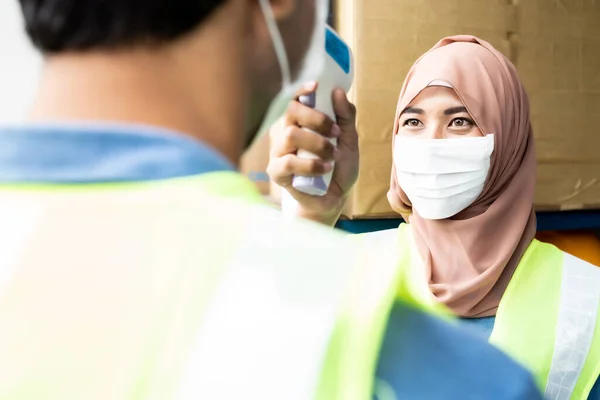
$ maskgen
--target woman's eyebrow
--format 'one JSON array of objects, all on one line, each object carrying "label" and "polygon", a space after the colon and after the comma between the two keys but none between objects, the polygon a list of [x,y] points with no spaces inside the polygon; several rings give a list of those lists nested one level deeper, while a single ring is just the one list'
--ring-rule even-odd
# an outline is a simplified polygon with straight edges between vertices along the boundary
[{"label": "woman's eyebrow", "polygon": [[461,113],[468,113],[466,107],[462,106],[457,106],[459,107],[454,107],[447,109],[444,111],[444,115],[449,115]]},{"label": "woman's eyebrow", "polygon": [[406,113],[417,114],[425,114],[425,112],[423,109],[412,107],[407,107],[402,111],[400,115],[402,115]]}]

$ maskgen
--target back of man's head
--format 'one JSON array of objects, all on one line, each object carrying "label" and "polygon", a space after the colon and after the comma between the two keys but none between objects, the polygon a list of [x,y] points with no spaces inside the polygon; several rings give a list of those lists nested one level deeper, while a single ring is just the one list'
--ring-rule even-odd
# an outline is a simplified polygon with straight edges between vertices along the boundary
[{"label": "back of man's head", "polygon": [[27,31],[32,41],[38,49],[47,54],[72,51],[83,51],[114,48],[140,44],[140,43],[157,44],[177,39],[196,29],[216,8],[227,1],[225,0],[47,0],[20,0]]},{"label": "back of man's head", "polygon": [[[86,119],[137,122],[193,133],[228,155],[234,161],[255,135],[270,103],[282,86],[281,60],[274,48],[284,48],[292,77],[298,74],[316,26],[316,6],[327,4],[327,0],[20,0],[26,31],[34,44],[49,60],[33,114],[39,119]],[[273,30],[279,31],[282,43],[276,43]]]}]

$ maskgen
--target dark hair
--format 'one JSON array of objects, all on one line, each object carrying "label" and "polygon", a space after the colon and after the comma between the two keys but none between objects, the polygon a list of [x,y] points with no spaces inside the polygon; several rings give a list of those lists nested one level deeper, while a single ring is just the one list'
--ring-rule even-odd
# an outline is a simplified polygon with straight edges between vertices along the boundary
[{"label": "dark hair", "polygon": [[98,49],[110,49],[145,43],[159,43],[171,41],[185,35],[196,28],[219,6],[224,4],[227,0],[20,0],[27,33],[35,46],[44,53],[55,53],[69,51],[82,51]]}]

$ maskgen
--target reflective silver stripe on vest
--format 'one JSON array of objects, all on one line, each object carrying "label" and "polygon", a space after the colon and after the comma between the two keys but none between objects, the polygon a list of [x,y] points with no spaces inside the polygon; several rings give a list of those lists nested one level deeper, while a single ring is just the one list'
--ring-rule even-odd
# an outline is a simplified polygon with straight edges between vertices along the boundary
[{"label": "reflective silver stripe on vest", "polygon": [[591,346],[598,313],[600,298],[600,268],[594,266],[573,256],[565,253],[564,257],[559,309],[553,357],[545,393],[547,399],[570,399],[585,363],[587,355]]}]

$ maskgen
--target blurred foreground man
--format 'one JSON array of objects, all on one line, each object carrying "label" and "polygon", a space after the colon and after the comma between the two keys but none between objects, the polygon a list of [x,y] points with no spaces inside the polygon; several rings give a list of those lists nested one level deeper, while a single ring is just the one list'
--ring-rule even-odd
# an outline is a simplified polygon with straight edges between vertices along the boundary
[{"label": "blurred foreground man", "polygon": [[[348,244],[344,236],[307,222],[285,222],[265,204],[250,182],[235,171],[241,155],[257,133],[279,116],[299,86],[292,82],[316,79],[322,66],[326,0],[20,0],[28,34],[45,56],[45,68],[27,124],[0,128],[0,399],[351,399],[438,398],[535,399],[539,396],[529,375],[496,350],[415,304],[396,267],[397,255],[383,243]],[[340,135],[355,141],[354,110],[341,93],[335,93]]]}]

